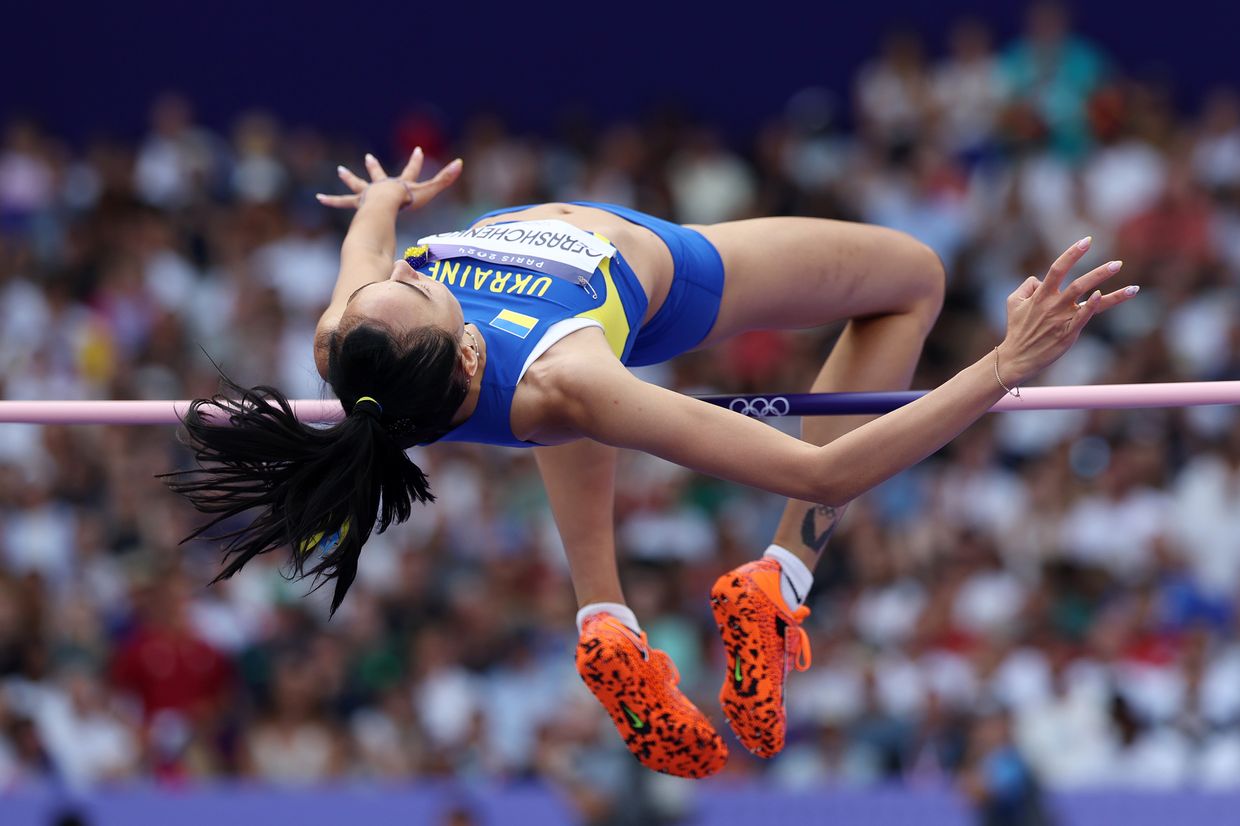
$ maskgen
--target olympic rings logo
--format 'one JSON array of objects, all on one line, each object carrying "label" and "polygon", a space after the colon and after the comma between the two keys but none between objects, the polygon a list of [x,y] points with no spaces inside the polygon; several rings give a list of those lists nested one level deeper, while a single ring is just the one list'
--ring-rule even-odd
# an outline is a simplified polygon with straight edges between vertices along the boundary
[{"label": "olympic rings logo", "polygon": [[731,410],[753,418],[788,416],[790,409],[790,403],[786,397],[758,397],[744,398],[734,398],[727,407]]}]

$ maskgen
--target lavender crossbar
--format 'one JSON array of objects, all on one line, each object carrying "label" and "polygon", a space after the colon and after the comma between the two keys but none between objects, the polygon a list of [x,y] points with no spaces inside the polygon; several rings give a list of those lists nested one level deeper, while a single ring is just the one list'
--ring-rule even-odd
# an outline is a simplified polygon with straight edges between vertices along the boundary
[{"label": "lavender crossbar", "polygon": [[[1059,409],[1150,408],[1240,404],[1240,381],[1118,385],[1039,387],[1023,388],[1021,398],[1007,396],[992,408],[992,412]],[[175,424],[188,406],[188,401],[0,401],[0,423],[140,425]],[[923,396],[927,391],[809,394],[773,394],[700,396],[703,400],[753,417],[867,414],[887,413]],[[339,420],[343,411],[336,400],[299,400],[292,403],[297,414],[303,421],[324,423]]]}]

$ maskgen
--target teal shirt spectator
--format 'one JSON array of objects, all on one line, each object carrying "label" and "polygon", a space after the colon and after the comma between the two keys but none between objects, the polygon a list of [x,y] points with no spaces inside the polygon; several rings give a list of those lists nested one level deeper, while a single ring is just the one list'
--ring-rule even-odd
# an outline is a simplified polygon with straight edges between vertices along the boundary
[{"label": "teal shirt spectator", "polygon": [[1002,56],[999,64],[1001,75],[1012,101],[1030,106],[1047,127],[1050,150],[1069,160],[1080,160],[1093,143],[1087,112],[1087,103],[1109,75],[1108,62],[1102,52],[1081,37],[1066,36],[1052,43],[1041,43],[1026,39],[1019,41]]}]

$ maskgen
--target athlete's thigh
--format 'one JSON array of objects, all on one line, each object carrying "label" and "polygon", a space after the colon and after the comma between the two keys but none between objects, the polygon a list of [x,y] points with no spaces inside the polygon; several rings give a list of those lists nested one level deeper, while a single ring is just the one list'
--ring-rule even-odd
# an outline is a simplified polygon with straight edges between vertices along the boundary
[{"label": "athlete's thigh", "polygon": [[691,227],[705,236],[717,249],[724,263],[725,284],[717,321],[702,346],[707,346],[745,330],[812,327],[843,319],[904,311],[936,289],[941,291],[941,264],[930,249],[904,233],[882,227],[824,219],[785,217],[773,217]]}]

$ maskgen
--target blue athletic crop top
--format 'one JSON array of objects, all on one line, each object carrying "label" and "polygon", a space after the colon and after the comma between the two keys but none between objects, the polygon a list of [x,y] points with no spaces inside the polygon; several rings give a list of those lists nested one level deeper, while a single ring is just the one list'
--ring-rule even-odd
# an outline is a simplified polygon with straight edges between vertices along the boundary
[{"label": "blue athletic crop top", "polygon": [[454,258],[430,262],[420,271],[451,288],[462,308],[465,322],[475,324],[485,338],[487,358],[476,408],[467,420],[443,436],[442,440],[531,448],[536,444],[519,440],[512,433],[510,421],[513,396],[527,359],[553,323],[581,317],[599,323],[613,352],[623,363],[630,352],[649,302],[633,271],[618,253],[604,260],[586,284],[525,269],[469,258]]}]

